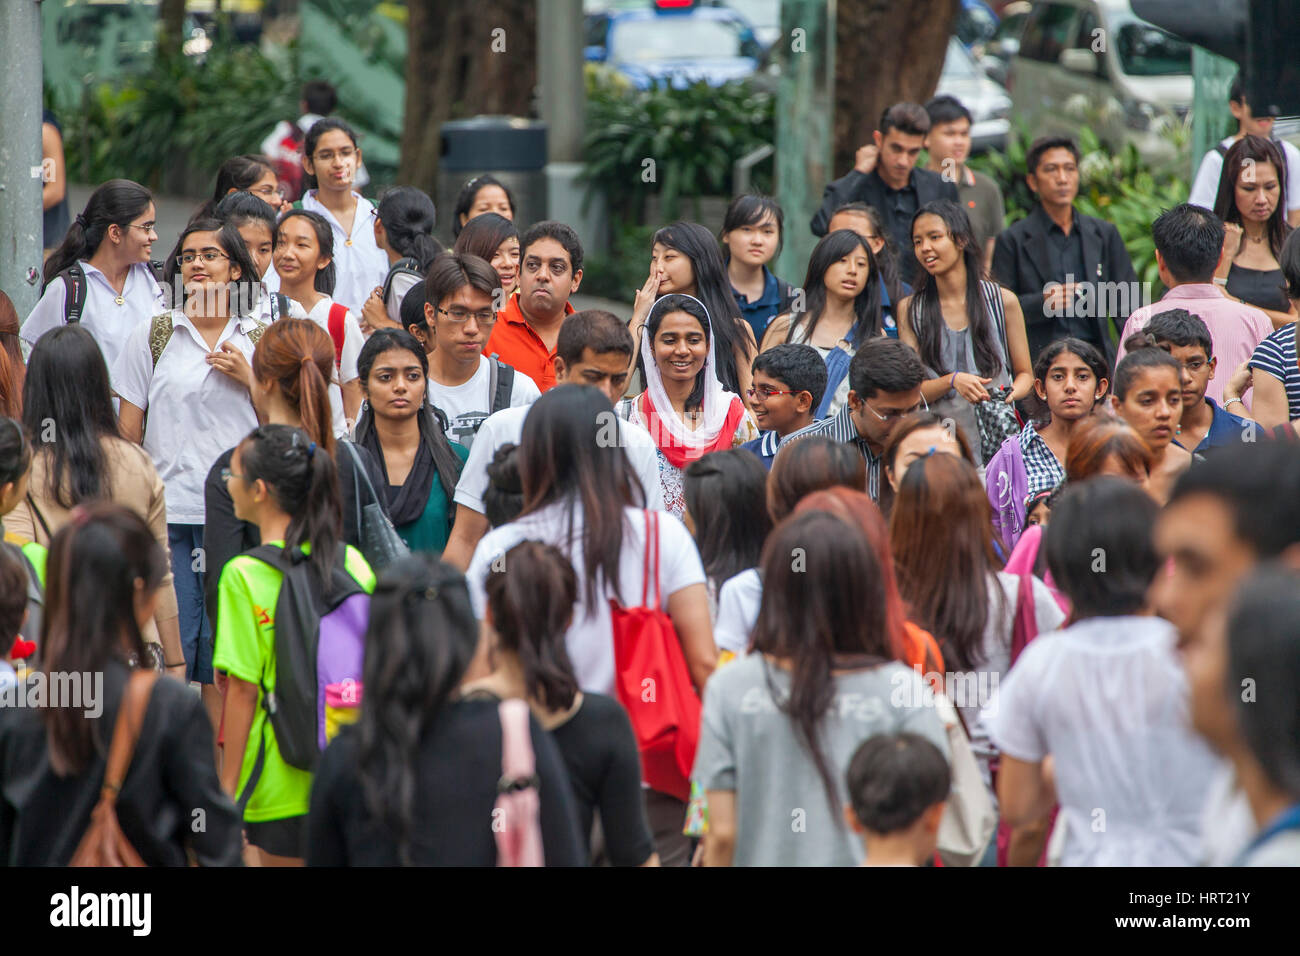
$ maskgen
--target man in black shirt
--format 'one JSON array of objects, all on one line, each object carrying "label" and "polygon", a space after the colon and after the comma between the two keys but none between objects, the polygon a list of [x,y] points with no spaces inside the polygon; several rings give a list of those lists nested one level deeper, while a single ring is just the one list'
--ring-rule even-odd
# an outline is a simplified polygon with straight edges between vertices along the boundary
[{"label": "man in black shirt", "polygon": [[864,202],[872,206],[884,217],[887,228],[899,251],[900,272],[904,281],[914,285],[920,269],[912,250],[911,220],[920,207],[934,200],[944,198],[957,202],[959,198],[955,183],[946,181],[937,173],[915,167],[930,126],[929,116],[921,105],[910,103],[898,103],[888,108],[882,116],[879,128],[873,134],[873,144],[865,145],[857,151],[854,169],[825,187],[823,204],[811,223],[812,233],[825,236],[830,218],[839,207],[849,202]]},{"label": "man in black shirt", "polygon": [[1040,200],[1029,215],[1002,232],[995,242],[992,269],[996,280],[1016,294],[1021,304],[1032,357],[1056,339],[1071,335],[1097,346],[1113,365],[1116,350],[1110,326],[1112,317],[1121,329],[1130,312],[1144,301],[1127,251],[1115,225],[1077,212],[1073,205],[1079,189],[1079,149],[1070,138],[1043,137],[1033,143],[1027,156],[1027,184]]}]

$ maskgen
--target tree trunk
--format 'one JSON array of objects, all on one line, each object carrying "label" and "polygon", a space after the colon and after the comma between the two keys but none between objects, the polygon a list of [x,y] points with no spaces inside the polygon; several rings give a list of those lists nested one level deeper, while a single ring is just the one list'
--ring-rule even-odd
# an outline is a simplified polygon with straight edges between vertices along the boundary
[{"label": "tree trunk", "polygon": [[833,175],[838,178],[853,168],[857,148],[872,142],[872,132],[876,129],[883,111],[894,103],[904,101],[924,103],[935,91],[958,11],[959,0],[841,0],[837,5]]},{"label": "tree trunk", "polygon": [[159,52],[164,55],[180,55],[184,37],[184,19],[186,7],[186,0],[161,0],[160,9],[160,21],[161,27]]},{"label": "tree trunk", "polygon": [[406,68],[406,91],[399,180],[435,195],[441,149],[440,126],[448,120],[482,114],[533,116],[533,94],[536,83],[536,14],[532,0],[408,0],[409,51]]}]

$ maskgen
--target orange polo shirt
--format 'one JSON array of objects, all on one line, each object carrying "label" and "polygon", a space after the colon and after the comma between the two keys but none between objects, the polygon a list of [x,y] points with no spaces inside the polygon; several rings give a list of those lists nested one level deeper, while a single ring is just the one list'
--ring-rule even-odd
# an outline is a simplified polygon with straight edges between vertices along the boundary
[{"label": "orange polo shirt", "polygon": [[[555,353],[546,346],[524,317],[518,303],[519,294],[517,289],[509,299],[505,308],[497,313],[497,321],[483,351],[488,356],[496,354],[501,361],[533,379],[539,390],[544,393],[556,384],[554,363]],[[575,310],[566,300],[565,315],[572,314]]]}]

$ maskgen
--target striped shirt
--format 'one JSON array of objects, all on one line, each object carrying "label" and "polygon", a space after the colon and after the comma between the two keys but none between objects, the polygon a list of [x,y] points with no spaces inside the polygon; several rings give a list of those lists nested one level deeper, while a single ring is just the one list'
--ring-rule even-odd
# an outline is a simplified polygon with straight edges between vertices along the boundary
[{"label": "striped shirt", "polygon": [[1273,376],[1284,384],[1289,408],[1288,419],[1300,418],[1300,368],[1297,364],[1296,323],[1288,323],[1270,334],[1257,346],[1249,362],[1252,369],[1259,369]]},{"label": "striped shirt", "polygon": [[846,403],[837,414],[792,433],[781,442],[781,449],[799,439],[815,435],[822,435],[834,441],[855,444],[865,460],[867,475],[867,492],[872,499],[883,506],[881,500],[883,455],[877,456],[871,449],[866,439],[862,437],[852,419],[850,408]]},{"label": "striped shirt", "polygon": [[1033,422],[1026,424],[1019,436],[1019,440],[1027,478],[1027,495],[1032,496],[1041,491],[1053,488],[1065,478],[1064,469],[1039,433]]}]

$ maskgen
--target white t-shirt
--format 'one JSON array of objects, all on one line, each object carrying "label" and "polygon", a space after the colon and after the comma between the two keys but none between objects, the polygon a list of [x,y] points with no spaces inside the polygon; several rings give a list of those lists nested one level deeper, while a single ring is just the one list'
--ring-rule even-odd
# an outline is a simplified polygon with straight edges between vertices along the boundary
[{"label": "white t-shirt", "polygon": [[[350,309],[344,319],[344,341],[338,371],[340,384],[346,384],[359,378],[358,365],[358,358],[365,341],[359,325]],[[335,300],[328,296],[323,296],[305,315],[329,333],[329,311]]]},{"label": "white t-shirt", "polygon": [[210,350],[183,310],[172,310],[173,333],[154,369],[149,343],[152,318],[139,322],[128,338],[112,371],[112,387],[126,401],[148,412],[143,443],[165,485],[167,521],[176,524],[204,524],[204,482],[213,462],[259,424],[247,389],[207,363],[206,356],[229,341],[251,361],[254,345],[247,333],[256,326],[253,318],[229,319],[215,349]]},{"label": "white t-shirt", "polygon": [[[492,392],[491,387],[491,360],[480,354],[478,368],[469,380],[458,386],[443,386],[430,377],[428,381],[429,401],[447,415],[450,425],[447,434],[450,440],[458,442],[468,449],[472,449],[476,432],[491,413]],[[508,407],[512,408],[531,405],[540,395],[539,389],[531,378],[515,369]]]},{"label": "white t-shirt", "polygon": [[351,310],[359,313],[366,300],[376,287],[381,287],[389,269],[388,256],[375,243],[373,228],[373,205],[358,193],[353,193],[357,200],[351,233],[347,233],[331,212],[317,199],[315,190],[309,190],[301,200],[303,209],[320,213],[330,224],[334,233],[333,263],[336,271],[336,281],[333,297]]},{"label": "white t-shirt", "polygon": [[[504,444],[520,444],[529,405],[508,408],[489,416],[480,426],[455,490],[454,501],[481,514],[485,513],[484,496],[489,484],[487,470],[497,450]],[[661,485],[658,478],[658,450],[649,434],[642,428],[615,416],[620,434],[620,446],[627,456],[630,466],[644,489],[648,509],[664,510]]]},{"label": "white t-shirt", "polygon": [[1033,764],[1053,755],[1056,789],[1061,807],[1056,826],[1063,828],[1062,866],[1193,866],[1202,860],[1201,816],[1211,784],[1224,765],[1190,727],[1187,681],[1175,651],[1176,634],[1173,626],[1161,618],[1128,616],[1087,619],[1061,631],[1039,636],[1025,649],[981,716],[991,742],[1005,755]]},{"label": "white t-shirt", "polygon": [[760,610],[762,594],[762,581],[757,569],[752,568],[741,572],[725,581],[719,590],[718,605],[714,632],[715,642],[719,650],[729,651],[739,656],[747,653],[750,638]]},{"label": "white t-shirt", "polygon": [[[1213,210],[1221,176],[1224,158],[1217,149],[1211,149],[1204,156],[1197,171],[1188,201],[1193,204]],[[1286,210],[1300,209],[1300,149],[1284,139],[1276,142],[1282,149],[1287,161],[1287,187]],[[1221,145],[1231,147],[1234,142],[1232,136],[1221,141]]]},{"label": "white t-shirt", "polygon": [[[564,502],[558,502],[487,533],[477,546],[466,575],[475,615],[482,621],[486,609],[485,581],[493,562],[523,540],[536,540],[556,546],[568,556],[579,577],[579,596],[572,623],[566,635],[566,646],[581,690],[615,696],[615,668],[609,598],[616,597],[627,607],[640,606],[646,571],[644,557],[646,537],[645,511],[625,507],[625,526],[620,555],[618,592],[605,585],[594,608],[586,605],[582,539],[583,517],[581,503],[574,503],[573,540],[568,537]],[[692,537],[680,521],[666,512],[658,513],[661,609],[666,611],[670,596],[686,587],[706,582],[702,563]]]},{"label": "white t-shirt", "polygon": [[[82,259],[79,263],[86,276],[86,297],[79,323],[94,336],[104,356],[107,367],[111,370],[131,333],[141,322],[167,311],[165,292],[155,279],[150,266],[143,262],[133,264],[128,271],[122,294],[122,304],[116,302],[118,295],[101,271]],[[62,278],[56,277],[48,286],[20,329],[20,338],[31,347],[46,332],[64,324],[66,287]]]}]

